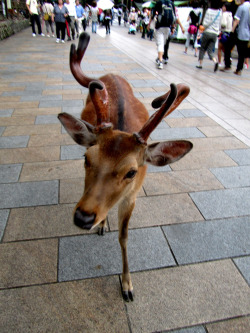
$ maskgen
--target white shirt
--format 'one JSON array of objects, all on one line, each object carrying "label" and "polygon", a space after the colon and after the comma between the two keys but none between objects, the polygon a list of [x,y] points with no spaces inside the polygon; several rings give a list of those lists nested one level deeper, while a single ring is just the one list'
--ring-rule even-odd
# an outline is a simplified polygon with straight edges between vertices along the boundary
[{"label": "white shirt", "polygon": [[26,0],[26,4],[29,5],[30,10],[32,14],[34,14],[38,15],[38,9],[37,9],[38,7],[37,0]]},{"label": "white shirt", "polygon": [[73,0],[72,2],[68,3],[70,4],[64,3],[64,6],[68,9],[69,15],[70,16],[74,16],[76,19],[75,1],[73,4]]}]

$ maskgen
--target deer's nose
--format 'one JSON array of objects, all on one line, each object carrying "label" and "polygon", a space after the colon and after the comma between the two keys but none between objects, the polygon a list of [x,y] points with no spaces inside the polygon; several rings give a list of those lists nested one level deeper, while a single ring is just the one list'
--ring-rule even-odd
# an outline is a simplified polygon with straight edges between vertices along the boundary
[{"label": "deer's nose", "polygon": [[80,208],[77,208],[77,209],[74,216],[74,224],[79,227],[83,229],[87,229],[90,230],[94,223],[96,216],[96,214],[89,214],[85,212],[80,210]]}]

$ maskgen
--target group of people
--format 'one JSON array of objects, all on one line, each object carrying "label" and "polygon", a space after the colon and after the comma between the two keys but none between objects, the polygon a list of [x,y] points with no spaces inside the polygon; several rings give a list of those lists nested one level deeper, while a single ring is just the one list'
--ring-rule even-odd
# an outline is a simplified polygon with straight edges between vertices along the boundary
[{"label": "group of people", "polygon": [[45,36],[42,30],[40,15],[45,23],[47,37],[55,37],[55,29],[56,31],[56,43],[65,43],[65,37],[67,32],[68,40],[69,41],[78,37],[81,32],[86,30],[90,16],[92,20],[92,32],[96,33],[97,17],[97,13],[98,9],[95,1],[93,1],[93,7],[86,5],[83,9],[83,7],[78,0],[65,0],[65,4],[62,0],[57,0],[57,4],[52,4],[52,0],[45,0],[42,5],[36,0],[26,0],[26,6],[30,14],[30,17],[33,37],[36,37],[36,26],[37,24],[38,34],[43,37]]}]

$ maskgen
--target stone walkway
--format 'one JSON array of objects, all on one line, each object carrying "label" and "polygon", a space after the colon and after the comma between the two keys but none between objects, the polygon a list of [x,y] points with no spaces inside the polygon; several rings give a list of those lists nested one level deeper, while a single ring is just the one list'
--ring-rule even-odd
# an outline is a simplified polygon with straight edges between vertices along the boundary
[{"label": "stone walkway", "polygon": [[89,76],[98,77],[110,71],[123,76],[130,82],[136,95],[152,114],[151,100],[169,90],[169,82],[185,82],[191,86],[191,94],[151,135],[151,140],[176,139],[190,139],[194,145],[193,151],[180,161],[163,168],[150,167],[130,223],[128,251],[135,296],[134,303],[123,303],[120,290],[121,257],[119,245],[116,206],[109,214],[109,230],[104,237],[78,229],[72,222],[72,212],[83,191],[83,148],[76,146],[57,121],[57,114],[63,111],[79,116],[88,90],[79,86],[71,75],[68,63],[70,44],[56,44],[54,38],[31,38],[31,28],[0,42],[0,181],[0,332],[118,332],[229,333],[250,333],[250,131],[250,70],[245,70],[240,78],[232,74],[213,73],[212,63],[205,59],[203,71],[195,70],[196,58],[182,54],[183,45],[171,44],[170,61],[162,72],[154,68],[155,44],[136,36],[128,36],[126,28],[114,26],[108,38],[102,28],[97,35],[93,34],[81,68]]}]

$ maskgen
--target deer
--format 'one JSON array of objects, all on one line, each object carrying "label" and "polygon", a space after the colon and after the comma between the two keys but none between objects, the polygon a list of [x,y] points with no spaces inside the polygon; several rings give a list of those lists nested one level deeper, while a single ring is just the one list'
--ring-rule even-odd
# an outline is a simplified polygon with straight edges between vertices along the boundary
[{"label": "deer", "polygon": [[135,206],[136,197],[143,183],[146,173],[148,163],[157,166],[163,166],[174,162],[185,156],[194,147],[190,141],[181,140],[147,143],[150,134],[164,118],[176,109],[189,93],[189,87],[184,84],[171,84],[168,92],[152,101],[152,107],[157,110],[150,118],[146,107],[135,97],[131,86],[121,75],[107,74],[97,79],[86,76],[81,69],[81,62],[90,41],[90,35],[84,32],[79,36],[78,48],[72,43],[70,51],[70,69],[77,82],[89,91],[84,108],[79,119],[72,115],[65,112],[58,114],[58,118],[67,132],[77,144],[86,147],[85,160],[85,179],[83,195],[75,207],[73,214],[74,224],[80,228],[90,230],[98,226],[98,234],[104,236],[108,212],[114,205],[118,203],[118,218],[119,240],[122,256],[122,266],[121,291],[123,299],[127,302],[134,300],[134,294],[128,262],[127,247],[129,221]]}]

